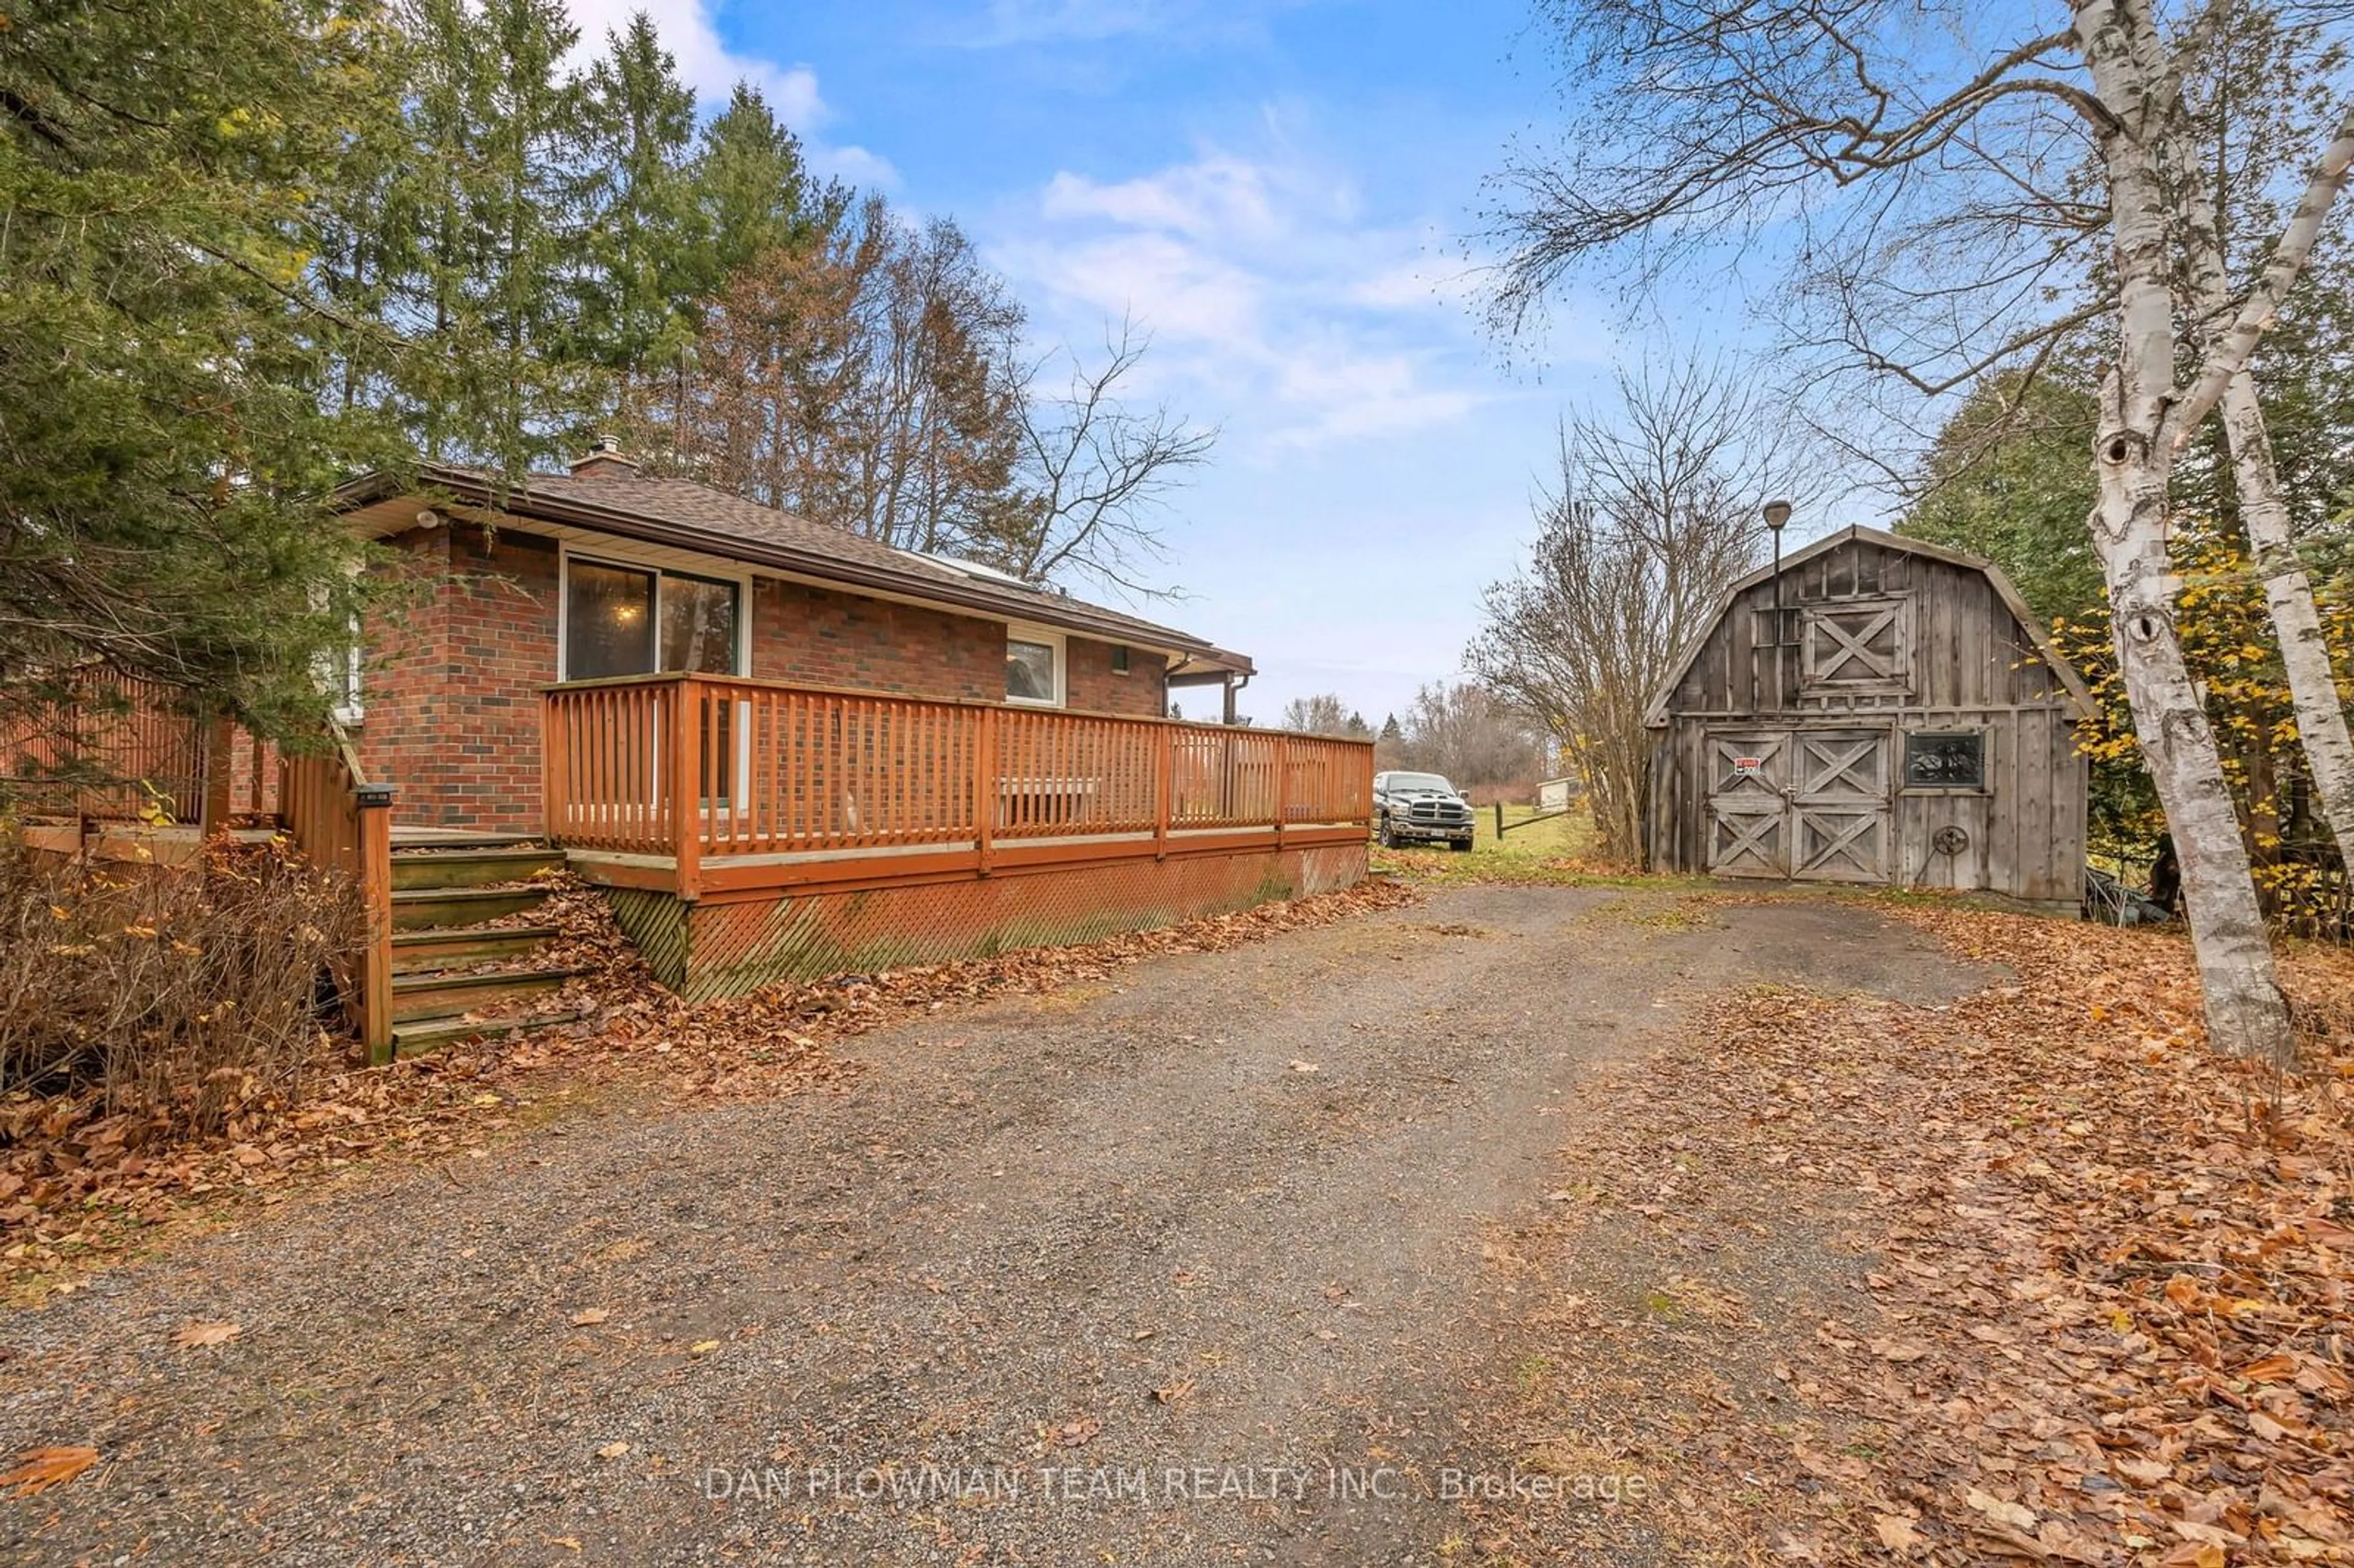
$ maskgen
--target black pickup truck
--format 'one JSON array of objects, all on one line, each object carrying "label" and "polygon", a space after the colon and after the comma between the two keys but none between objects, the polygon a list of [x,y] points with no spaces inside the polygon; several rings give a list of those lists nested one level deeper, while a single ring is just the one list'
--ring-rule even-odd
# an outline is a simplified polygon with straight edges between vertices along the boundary
[{"label": "black pickup truck", "polygon": [[1420,843],[1447,842],[1457,852],[1469,852],[1473,846],[1473,812],[1469,802],[1442,776],[1423,772],[1387,771],[1375,774],[1373,782],[1375,831],[1380,842],[1386,847]]}]

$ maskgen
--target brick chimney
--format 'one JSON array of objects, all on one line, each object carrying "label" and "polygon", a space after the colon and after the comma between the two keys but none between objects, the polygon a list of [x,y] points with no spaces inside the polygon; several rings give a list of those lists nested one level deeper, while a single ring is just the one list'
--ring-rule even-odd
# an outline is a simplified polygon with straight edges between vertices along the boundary
[{"label": "brick chimney", "polygon": [[640,464],[621,451],[615,437],[609,434],[599,437],[595,449],[571,461],[568,471],[575,477],[600,479],[629,479],[637,477]]}]

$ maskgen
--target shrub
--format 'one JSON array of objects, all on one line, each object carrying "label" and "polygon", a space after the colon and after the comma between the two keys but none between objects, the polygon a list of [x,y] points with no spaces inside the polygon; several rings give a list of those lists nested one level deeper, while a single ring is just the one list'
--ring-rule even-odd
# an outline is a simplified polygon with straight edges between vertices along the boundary
[{"label": "shrub", "polygon": [[249,845],[221,840],[207,846],[200,867],[175,868],[83,859],[69,864],[13,842],[0,843],[0,1093],[29,1096],[31,1115],[69,1100],[99,1114],[149,1117],[180,1132],[216,1133],[245,1105],[260,1099],[292,1100],[323,1041],[327,969],[355,950],[364,925],[357,897],[345,880],[306,865],[281,842]]}]

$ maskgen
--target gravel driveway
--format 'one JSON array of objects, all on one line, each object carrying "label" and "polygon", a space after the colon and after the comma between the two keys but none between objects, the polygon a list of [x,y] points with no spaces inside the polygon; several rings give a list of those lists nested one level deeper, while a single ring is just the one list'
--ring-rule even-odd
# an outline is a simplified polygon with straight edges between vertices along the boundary
[{"label": "gravel driveway", "polygon": [[[1493,1239],[1539,1209],[1560,1175],[1564,1109],[1598,1062],[1640,1050],[1701,992],[1758,977],[1911,997],[1961,990],[1968,977],[1912,934],[1852,906],[1809,900],[1724,906],[1694,922],[1664,893],[1469,886],[1399,910],[1225,952],[1151,959],[1103,987],[948,1012],[844,1046],[871,1065],[850,1087],[769,1103],[690,1107],[660,1098],[584,1110],[446,1167],[379,1167],[363,1185],[253,1216],[0,1325],[0,1449],[92,1443],[102,1467],[34,1499],[0,1501],[0,1554],[22,1562],[1072,1563],[1437,1563],[1465,1527],[1445,1473],[1502,1471],[1475,1407],[1516,1288]],[[204,1319],[241,1326],[218,1348],[177,1348],[175,1331]]]}]

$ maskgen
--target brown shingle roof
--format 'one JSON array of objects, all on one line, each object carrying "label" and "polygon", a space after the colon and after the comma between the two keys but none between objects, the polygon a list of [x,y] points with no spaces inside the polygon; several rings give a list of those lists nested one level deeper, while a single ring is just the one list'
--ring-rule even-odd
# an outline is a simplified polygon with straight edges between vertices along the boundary
[{"label": "brown shingle roof", "polygon": [[[535,475],[500,497],[488,475],[468,469],[428,464],[419,472],[420,482],[514,516],[546,520],[699,551],[846,586],[877,590],[1182,653],[1248,673],[1251,662],[1187,633],[1055,592],[966,574],[938,562],[689,481],[619,475]],[[382,496],[385,487],[363,480],[344,487],[338,497],[351,507]]]}]

